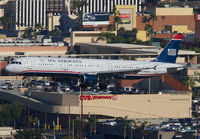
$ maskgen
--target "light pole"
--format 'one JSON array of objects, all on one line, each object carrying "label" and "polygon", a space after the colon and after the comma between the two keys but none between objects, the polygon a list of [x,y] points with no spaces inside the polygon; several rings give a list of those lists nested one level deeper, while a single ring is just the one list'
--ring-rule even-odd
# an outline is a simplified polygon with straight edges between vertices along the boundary
[{"label": "light pole", "polygon": [[84,126],[83,119],[84,121],[83,116],[83,97],[82,99],[83,93],[82,88],[80,84],[80,91],[81,105],[81,116],[80,114],[81,120],[81,139],[83,139],[83,135],[84,136],[83,134],[84,130]]},{"label": "light pole", "polygon": [[53,120],[53,139],[56,139],[55,132],[55,122]]},{"label": "light pole", "polygon": [[150,95],[151,92],[151,78],[149,76],[148,85],[148,91]]},{"label": "light pole", "polygon": [[70,111],[70,105],[69,105],[68,118],[68,138],[70,139],[71,137],[71,128],[70,124],[71,124]]},{"label": "light pole", "polygon": [[28,130],[30,128],[30,124],[29,120],[30,116],[30,98],[31,94],[32,93],[28,92],[28,117],[27,121],[28,125]]},{"label": "light pole", "polygon": [[148,99],[149,105],[149,119],[152,118],[151,115],[151,101],[152,100]]}]

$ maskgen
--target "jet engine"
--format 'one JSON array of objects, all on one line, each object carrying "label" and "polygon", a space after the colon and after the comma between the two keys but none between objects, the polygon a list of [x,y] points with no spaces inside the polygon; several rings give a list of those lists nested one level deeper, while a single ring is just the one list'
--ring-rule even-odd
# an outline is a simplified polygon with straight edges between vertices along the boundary
[{"label": "jet engine", "polygon": [[98,76],[97,75],[87,74],[83,74],[85,75],[81,75],[80,78],[80,84],[82,87],[85,86],[83,87],[88,86],[92,86],[96,84],[97,84],[98,80]]}]

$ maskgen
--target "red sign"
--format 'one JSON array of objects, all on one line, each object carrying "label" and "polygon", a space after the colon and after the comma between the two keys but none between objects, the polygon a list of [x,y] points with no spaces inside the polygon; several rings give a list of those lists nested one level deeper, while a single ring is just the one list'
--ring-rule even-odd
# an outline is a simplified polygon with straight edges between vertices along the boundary
[{"label": "red sign", "polygon": [[113,96],[107,95],[108,96],[102,95],[82,95],[81,97],[80,95],[80,100],[90,100],[103,99],[113,100],[117,100],[117,95],[111,95]]},{"label": "red sign", "polygon": [[200,21],[200,15],[196,14],[195,17],[196,21]]},{"label": "red sign", "polygon": [[131,18],[131,14],[127,13],[128,14],[119,14],[119,18]]}]

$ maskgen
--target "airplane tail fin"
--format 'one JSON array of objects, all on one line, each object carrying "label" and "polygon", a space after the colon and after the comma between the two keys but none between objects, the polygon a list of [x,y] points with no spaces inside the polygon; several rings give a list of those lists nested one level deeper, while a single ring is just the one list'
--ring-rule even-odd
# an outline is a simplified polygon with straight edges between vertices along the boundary
[{"label": "airplane tail fin", "polygon": [[158,57],[154,60],[152,61],[159,62],[174,63],[176,63],[176,58],[177,58],[180,45],[182,39],[182,35],[180,34],[178,34],[174,36],[163,50]]}]

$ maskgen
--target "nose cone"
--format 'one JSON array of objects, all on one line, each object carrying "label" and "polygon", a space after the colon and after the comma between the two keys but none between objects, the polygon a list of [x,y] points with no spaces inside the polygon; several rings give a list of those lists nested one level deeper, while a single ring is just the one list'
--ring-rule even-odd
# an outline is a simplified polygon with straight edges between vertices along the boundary
[{"label": "nose cone", "polygon": [[13,65],[9,64],[5,66],[4,69],[7,73],[15,73],[15,71],[13,67]]}]

